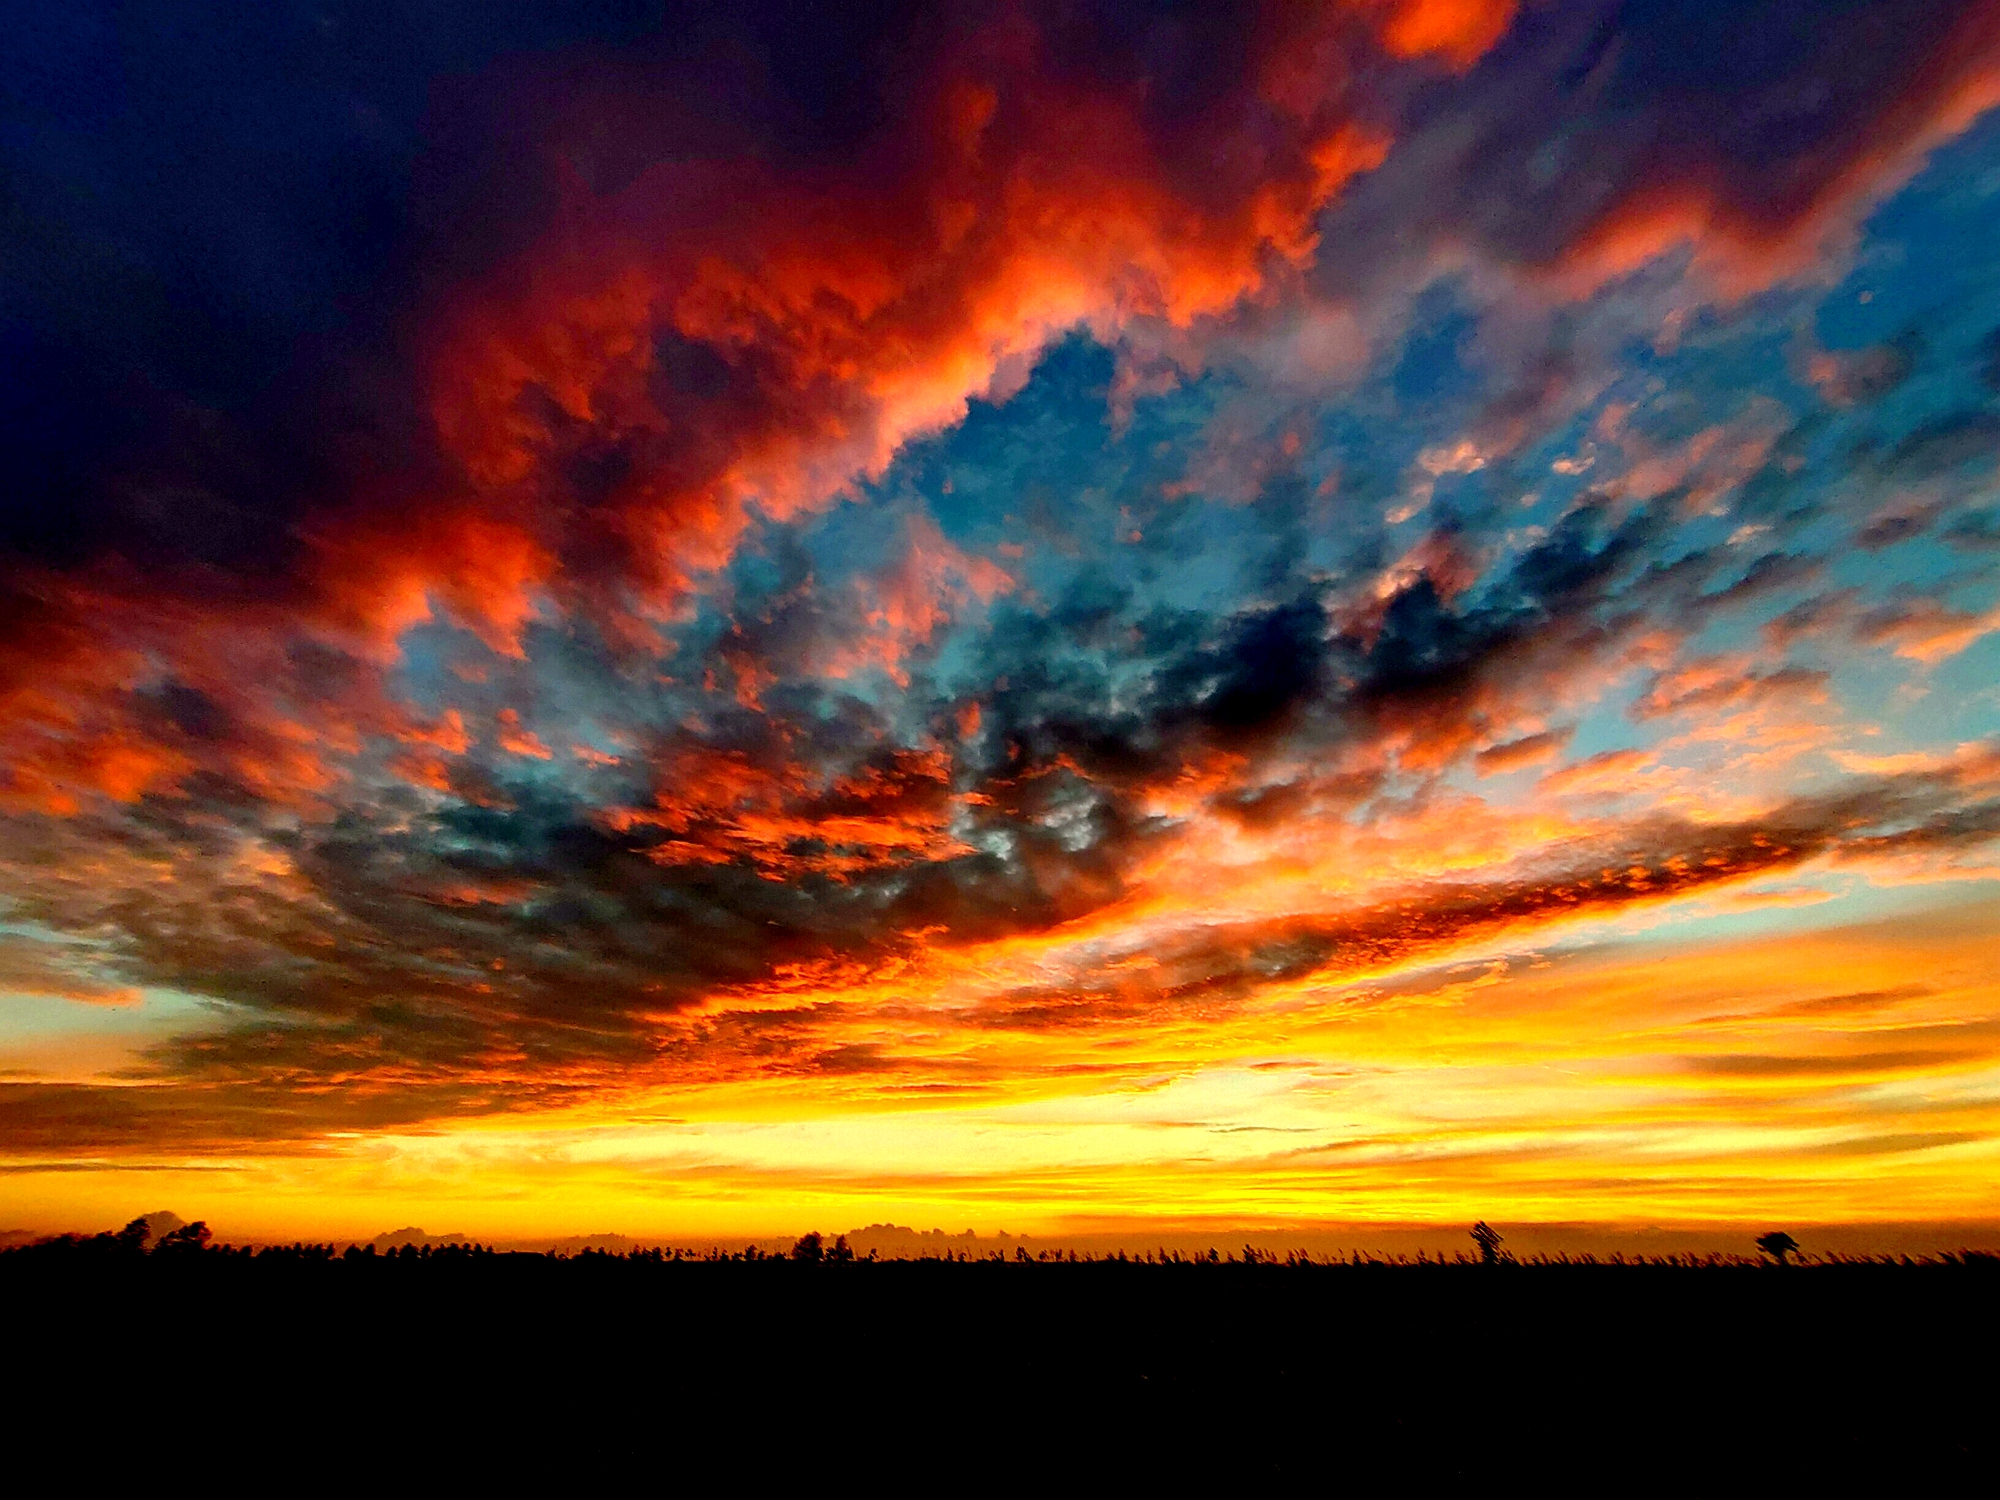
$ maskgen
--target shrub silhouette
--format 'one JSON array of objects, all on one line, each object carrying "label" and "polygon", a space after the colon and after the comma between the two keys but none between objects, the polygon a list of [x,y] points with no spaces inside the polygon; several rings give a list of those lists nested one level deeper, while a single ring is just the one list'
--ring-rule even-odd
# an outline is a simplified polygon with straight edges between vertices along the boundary
[{"label": "shrub silhouette", "polygon": [[792,1260],[803,1262],[819,1262],[825,1258],[823,1236],[817,1231],[809,1232],[798,1239],[790,1254]]},{"label": "shrub silhouette", "polygon": [[1497,1265],[1501,1263],[1500,1246],[1505,1238],[1484,1221],[1480,1221],[1469,1232],[1479,1250],[1481,1263],[1487,1265]]},{"label": "shrub silhouette", "polygon": [[1755,1242],[1758,1249],[1781,1266],[1789,1264],[1789,1257],[1801,1249],[1795,1239],[1786,1232],[1779,1230],[1760,1235]]}]

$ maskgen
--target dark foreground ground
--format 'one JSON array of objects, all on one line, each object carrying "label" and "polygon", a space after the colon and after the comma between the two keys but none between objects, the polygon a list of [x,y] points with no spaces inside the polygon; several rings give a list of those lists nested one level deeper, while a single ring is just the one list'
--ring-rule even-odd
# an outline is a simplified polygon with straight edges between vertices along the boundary
[{"label": "dark foreground ground", "polygon": [[1181,1489],[1270,1482],[1322,1491],[1532,1486],[1701,1494],[1875,1485],[1990,1494],[2000,1439],[2000,1265],[1616,1266],[1401,1266],[680,1263],[500,1255],[324,1261],[208,1254],[83,1263],[0,1255],[8,1370],[23,1382],[4,1410],[19,1453],[49,1443],[81,1473],[195,1476],[218,1487],[609,1488],[759,1490],[779,1482],[831,1489],[1041,1491],[1081,1484]]}]

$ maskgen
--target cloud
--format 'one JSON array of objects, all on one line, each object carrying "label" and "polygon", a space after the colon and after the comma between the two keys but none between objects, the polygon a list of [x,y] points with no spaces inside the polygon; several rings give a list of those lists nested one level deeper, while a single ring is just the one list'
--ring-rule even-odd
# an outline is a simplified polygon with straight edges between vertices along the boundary
[{"label": "cloud", "polygon": [[78,951],[70,945],[17,938],[0,941],[0,992],[50,997],[95,1005],[129,1006],[139,1003],[142,997],[137,987],[112,982],[90,972],[90,951]]},{"label": "cloud", "polygon": [[1889,647],[1899,656],[1930,666],[1961,652],[2000,627],[2000,610],[1977,613],[1954,610],[1935,599],[1921,598],[1897,601],[1863,613],[1855,624],[1855,637],[1865,645]]},{"label": "cloud", "polygon": [[1542,791],[1560,794],[1598,794],[1619,795],[1633,789],[1638,775],[1655,766],[1654,756],[1648,751],[1629,748],[1598,753],[1543,775],[1540,784]]},{"label": "cloud", "polygon": [[[1829,724],[1893,721],[1882,699],[1992,631],[1983,511],[1955,509],[1994,451],[1988,394],[1928,313],[1814,299],[1845,235],[1988,97],[1996,48],[1991,5],[1694,6],[1359,0],[1324,8],[1014,5],[903,13],[747,7],[664,36],[509,16],[417,33],[390,15],[308,42],[281,16],[223,60],[215,44],[133,32],[158,104],[99,121],[72,98],[28,99],[48,141],[2,249],[24,267],[0,389],[20,412],[0,565],[0,900],[33,939],[0,945],[0,987],[114,1004],[158,985],[200,997],[213,1026],[160,1044],[114,1086],[4,1085],[0,1127],[22,1151],[197,1152],[591,1105],[644,1090],[764,1083],[910,1100],[1119,1071],[1118,1049],[1675,900],[1748,903],[1744,882],[1801,868],[1969,870],[1995,837],[1989,726],[1968,707],[1943,744],[1842,742]],[[267,80],[295,44],[330,70],[271,101]],[[1946,300],[1895,281],[1901,240],[1867,263],[1887,303]],[[1784,1060],[1808,1051],[1734,1040],[1726,1057]]]},{"label": "cloud", "polygon": [[1657,676],[1631,707],[1632,718],[1642,721],[1675,715],[1706,714],[1778,706],[1811,705],[1826,702],[1829,673],[1790,666],[1759,674],[1745,658],[1708,657],[1690,662]]},{"label": "cloud", "polygon": [[[1367,75],[1389,50],[1422,75],[1469,65],[1503,33],[1512,5],[1412,3],[1113,20],[1032,5],[972,8],[961,24],[852,22],[808,43],[800,18],[755,10],[620,54],[594,51],[558,26],[405,36],[394,17],[311,43],[379,88],[383,140],[342,127],[313,148],[329,157],[330,197],[385,238],[326,233],[324,204],[228,143],[249,199],[285,218],[298,285],[253,312],[256,362],[226,374],[217,403],[178,395],[176,359],[218,331],[149,311],[125,364],[144,399],[77,392],[75,411],[108,404],[134,413],[123,441],[65,444],[48,476],[90,520],[71,540],[22,534],[30,567],[9,572],[16,626],[0,665],[13,798],[52,811],[176,787],[201,774],[297,781],[256,752],[194,754],[146,732],[110,685],[159,667],[195,683],[226,678],[246,736],[340,743],[319,713],[374,718],[380,705],[277,704],[295,649],[345,657],[364,695],[416,627],[448,622],[501,658],[522,659],[525,633],[546,617],[583,617],[614,650],[661,651],[692,590],[729,561],[755,516],[782,518],[823,506],[912,438],[963,417],[967,401],[1017,382],[1045,343],[1082,323],[1110,338],[1135,317],[1188,326],[1272,289],[1313,258],[1322,206],[1382,159],[1390,140],[1367,116]],[[230,259],[246,231],[219,197],[150,253],[146,295],[207,309],[204,297],[175,297],[176,267]],[[911,580],[884,579],[873,634],[851,648],[895,671],[905,636],[923,638]],[[217,120],[255,112],[255,46],[219,84]],[[295,373],[299,315],[325,320],[324,345]],[[422,190],[414,223],[387,211],[402,180]],[[992,563],[972,559],[962,586],[990,595]],[[207,143],[215,126],[198,112],[169,122]],[[806,79],[795,59],[852,49]],[[846,122],[825,141],[802,129],[806,118]],[[305,101],[280,130],[318,128]],[[78,130],[51,98],[50,129]],[[88,285],[116,280],[86,255]]]},{"label": "cloud", "polygon": [[1001,564],[988,557],[970,555],[945,537],[932,518],[920,515],[903,520],[893,555],[837,592],[818,582],[801,558],[781,589],[754,614],[739,614],[720,652],[735,675],[737,699],[746,707],[761,708],[759,696],[764,687],[805,677],[841,680],[876,670],[901,689],[909,687],[911,658],[926,658],[942,633],[966,614],[1014,591],[1017,581]]},{"label": "cloud", "polygon": [[2000,418],[1982,408],[1941,414],[1924,421],[1887,451],[1880,460],[1884,471],[1897,477],[1914,480],[1932,479],[1966,465],[1991,462],[2000,451]]},{"label": "cloud", "polygon": [[[743,151],[625,163],[612,190],[567,193],[563,213],[540,241],[465,290],[432,338],[426,397],[447,453],[482,494],[536,496],[536,514],[580,526],[555,554],[615,558],[627,606],[646,618],[672,608],[674,596],[729,556],[748,520],[747,506],[780,518],[822,505],[857,475],[877,472],[901,442],[963,416],[967,400],[1015,379],[1037,348],[1082,322],[1109,334],[1129,317],[1156,316],[1178,326],[1228,309],[1312,256],[1316,213],[1353,176],[1379,163],[1388,141],[1354,114],[1351,82],[1366,52],[1366,34],[1339,8],[1286,22],[1273,13],[1232,47],[1205,51],[1198,26],[1142,21],[1136,35],[1030,8],[951,34],[921,26],[883,104],[890,116],[844,159],[803,162],[797,171]],[[1412,53],[1458,55],[1494,29],[1435,18],[1408,34],[1405,7],[1387,18]],[[560,112],[543,126],[559,150],[583,124]],[[1202,140],[1215,169],[1194,172],[1179,143]],[[615,118],[651,97],[592,99]]]},{"label": "cloud", "polygon": [[1440,52],[1462,67],[1471,65],[1497,41],[1513,19],[1517,9],[1516,0],[1406,0],[1393,7],[1382,32],[1389,50],[1405,57]]},{"label": "cloud", "polygon": [[[2000,21],[1990,6],[1976,3],[1948,7],[1844,5],[1805,21],[1792,6],[1765,3],[1728,16],[1682,10],[1659,13],[1663,34],[1599,32],[1599,65],[1617,68],[1639,87],[1641,128],[1629,115],[1620,121],[1612,177],[1565,219],[1575,228],[1561,255],[1564,273],[1593,280],[1623,273],[1681,243],[1727,287],[1748,289],[1809,270],[1828,239],[1852,232],[1862,212],[1907,179],[1928,154],[2000,98]],[[1688,130],[1683,122],[1704,117],[1732,122],[1721,129]],[[1699,55],[1712,61],[1695,70],[1685,61]],[[1610,50],[1622,39],[1631,47],[1621,58]],[[1709,113],[1726,96],[1727,110]]]},{"label": "cloud", "polygon": [[1812,352],[1807,362],[1807,376],[1832,404],[1844,407],[1876,401],[1900,388],[1911,377],[1922,349],[1920,340],[1908,333],[1901,337],[1859,349],[1839,351],[1827,350]]},{"label": "cloud", "polygon": [[1476,753],[1474,761],[1478,775],[1485,776],[1503,774],[1558,758],[1576,732],[1572,726],[1556,730],[1544,731],[1487,747]]}]

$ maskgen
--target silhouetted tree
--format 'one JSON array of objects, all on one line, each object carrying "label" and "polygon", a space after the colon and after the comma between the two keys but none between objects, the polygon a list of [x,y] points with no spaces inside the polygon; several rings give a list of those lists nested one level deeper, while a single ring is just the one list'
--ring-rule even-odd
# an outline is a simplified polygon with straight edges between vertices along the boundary
[{"label": "silhouetted tree", "polygon": [[1785,1231],[1779,1230],[1760,1235],[1755,1242],[1758,1249],[1781,1266],[1788,1264],[1790,1256],[1798,1252],[1800,1248],[1796,1240]]},{"label": "silhouetted tree", "polygon": [[832,1246],[826,1250],[826,1260],[833,1262],[852,1262],[856,1257],[844,1234],[837,1237]]},{"label": "silhouetted tree", "polygon": [[809,1232],[797,1240],[791,1252],[791,1258],[795,1261],[808,1262],[821,1262],[825,1257],[823,1238],[819,1232]]},{"label": "silhouetted tree", "polygon": [[171,1255],[199,1253],[206,1249],[213,1235],[204,1221],[194,1221],[164,1234],[154,1246],[153,1253]]},{"label": "silhouetted tree", "polygon": [[1504,1237],[1484,1221],[1479,1221],[1469,1232],[1479,1250],[1481,1263],[1487,1265],[1497,1265],[1501,1263],[1500,1247]]}]

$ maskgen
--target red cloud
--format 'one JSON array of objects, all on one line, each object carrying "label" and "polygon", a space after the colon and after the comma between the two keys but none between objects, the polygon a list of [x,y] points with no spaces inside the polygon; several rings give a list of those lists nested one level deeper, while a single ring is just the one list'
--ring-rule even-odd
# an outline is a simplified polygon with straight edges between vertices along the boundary
[{"label": "red cloud", "polygon": [[[1006,385],[1049,337],[1080,323],[1108,333],[1135,316],[1181,324],[1226,310],[1300,268],[1315,251],[1317,211],[1351,178],[1383,160],[1389,140],[1356,115],[1349,88],[1365,25],[1382,25],[1394,51],[1468,57],[1489,44],[1510,7],[1425,4],[1360,6],[1258,27],[1247,64],[1169,120],[1150,80],[1063,68],[1049,36],[1024,14],[951,46],[912,84],[905,116],[847,161],[786,172],[764,160],[675,154],[604,193],[571,187],[554,226],[524,253],[460,294],[431,342],[430,408],[443,441],[474,488],[501,505],[524,498],[544,524],[579,530],[566,550],[613,562],[632,594],[597,606],[657,616],[700,574],[727,558],[752,507],[780,518],[820,504],[856,475],[877,470],[907,437],[960,416],[969,397]],[[574,471],[588,448],[602,460],[590,516],[574,503]]]},{"label": "red cloud", "polygon": [[[606,58],[530,61],[479,80],[480,99],[520,102],[531,149],[495,166],[495,201],[535,205],[475,274],[442,269],[481,261],[439,229],[439,268],[403,318],[421,355],[421,401],[435,447],[361,459],[311,499],[295,557],[239,597],[189,583],[198,632],[150,618],[170,583],[128,575],[94,580],[95,617],[85,620],[36,584],[27,589],[44,639],[15,630],[0,686],[62,674],[63,713],[19,716],[6,738],[10,797],[50,809],[169,787],[215,755],[157,744],[105,691],[136,655],[158,674],[217,674],[233,688],[242,722],[323,756],[400,727],[377,686],[348,682],[328,724],[248,701],[285,680],[285,664],[246,660],[300,639],[386,665],[411,626],[442,618],[504,657],[521,657],[525,628],[543,611],[586,613],[613,644],[658,650],[690,587],[729,558],[754,511],[780,518],[823,503],[913,435],[955,419],[970,398],[1017,383],[1046,340],[1081,323],[1109,335],[1135,317],[1187,326],[1294,278],[1316,253],[1319,211],[1349,180],[1382,162],[1390,140],[1358,105],[1357,71],[1388,54],[1466,64],[1499,36],[1511,4],[1357,1],[1203,22],[1228,46],[1190,46],[1160,75],[1152,39],[1091,32],[1068,13],[1017,5],[936,38],[911,37],[906,75],[883,80],[888,116],[835,158],[774,146],[763,105],[726,98],[733,74],[710,57],[651,71]],[[861,651],[891,670],[926,633],[926,579],[887,580]],[[953,587],[984,598],[1005,585],[973,563]],[[443,785],[442,761],[414,758],[411,779]],[[738,683],[747,703],[761,690],[753,667]]]},{"label": "red cloud", "polygon": [[671,748],[659,761],[653,806],[613,811],[604,821],[614,830],[654,829],[664,836],[647,851],[656,863],[668,866],[747,862],[767,879],[780,880],[812,873],[842,879],[860,871],[967,852],[950,833],[951,820],[966,800],[950,793],[951,761],[942,750],[892,752],[843,776],[822,776],[795,762],[690,742]]},{"label": "red cloud", "polygon": [[1392,7],[1383,27],[1383,41],[1394,54],[1406,57],[1440,53],[1461,68],[1470,66],[1494,44],[1509,26],[1518,8],[1518,0],[1403,0]]}]

